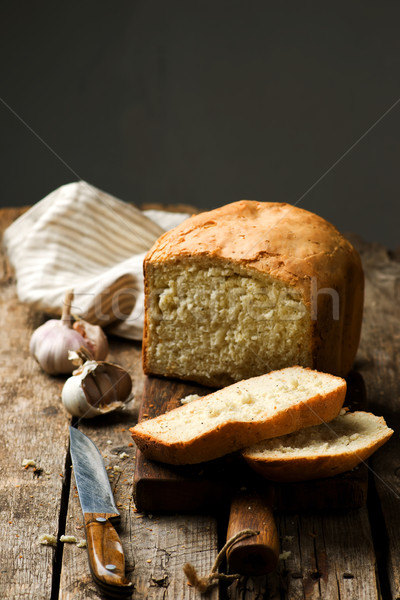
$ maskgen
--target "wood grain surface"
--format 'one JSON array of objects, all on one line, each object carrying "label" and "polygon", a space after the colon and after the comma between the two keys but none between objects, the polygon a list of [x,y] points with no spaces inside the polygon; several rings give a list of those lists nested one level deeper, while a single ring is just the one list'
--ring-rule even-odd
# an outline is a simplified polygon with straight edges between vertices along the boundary
[{"label": "wood grain surface", "polygon": [[247,529],[258,532],[257,535],[238,541],[227,550],[227,561],[230,572],[248,575],[263,575],[274,571],[278,565],[280,545],[274,512],[267,501],[266,497],[253,492],[245,492],[234,495],[231,501],[229,520],[227,531],[227,541],[231,540],[234,536]]},{"label": "wood grain surface", "polygon": [[365,382],[371,411],[384,416],[395,432],[390,443],[384,446],[371,460],[371,479],[376,489],[375,503],[371,512],[371,523],[381,542],[379,547],[380,573],[384,594],[397,600],[400,596],[400,440],[400,301],[400,251],[389,254],[384,247],[377,244],[368,244],[353,236],[353,241],[361,253],[366,279],[366,288],[363,324],[360,347],[357,357],[357,367]]},{"label": "wood grain surface", "polygon": [[[399,427],[400,307],[398,301],[400,289],[400,264],[381,247],[358,241],[366,273],[366,303],[361,344],[356,366],[365,381],[371,410],[384,415],[395,432],[392,440],[374,456],[370,464],[370,491],[367,507],[351,511],[326,513],[282,513],[277,518],[281,557],[276,573],[256,578],[244,577],[228,588],[222,585],[209,596],[212,600],[257,600],[261,598],[281,600],[313,599],[374,600],[400,597],[400,468]],[[75,543],[57,543],[56,547],[41,545],[39,541],[40,534],[73,535],[78,541],[84,538],[83,519],[68,458],[68,428],[70,421],[59,400],[63,379],[46,376],[28,353],[29,334],[47,317],[18,302],[11,268],[3,255],[0,261],[1,330],[0,343],[0,397],[2,424],[0,432],[0,513],[2,532],[0,539],[0,598],[7,600],[101,599],[90,575],[86,550]],[[118,530],[125,553],[127,575],[134,584],[133,599],[193,599],[201,596],[186,583],[182,570],[183,563],[192,562],[201,574],[207,574],[223,541],[217,530],[224,531],[227,519],[219,514],[220,528],[215,517],[205,514],[146,515],[137,511],[131,498],[136,449],[131,444],[128,427],[136,422],[144,381],[141,368],[140,345],[132,342],[110,339],[110,359],[128,369],[134,381],[134,398],[125,409],[107,417],[79,423],[79,428],[93,439],[104,458],[122,517]],[[2,229],[18,215],[18,210],[0,210],[0,225]],[[22,467],[24,459],[32,459],[37,466]]]},{"label": "wood grain surface", "polygon": [[[29,332],[40,323],[41,317],[17,301],[11,270],[3,255],[1,262],[0,287],[1,299],[0,322],[1,331],[0,342],[0,404],[1,410],[0,447],[0,513],[2,533],[0,537],[0,597],[7,599],[16,598],[50,599],[52,588],[54,568],[58,555],[55,547],[39,545],[38,540],[42,534],[58,534],[61,497],[65,488],[65,464],[68,445],[67,434],[68,423],[58,401],[62,382],[51,377],[44,389],[42,376],[35,362],[31,360],[27,346]],[[0,212],[2,229],[17,216],[20,211]],[[23,468],[23,462],[26,458],[34,461],[36,467]]]}]

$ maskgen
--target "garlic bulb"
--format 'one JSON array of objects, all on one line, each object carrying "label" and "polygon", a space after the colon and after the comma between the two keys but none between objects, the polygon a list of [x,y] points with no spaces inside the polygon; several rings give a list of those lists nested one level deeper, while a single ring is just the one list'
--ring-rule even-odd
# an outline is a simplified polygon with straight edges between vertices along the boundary
[{"label": "garlic bulb", "polygon": [[100,326],[90,324],[82,320],[73,321],[71,314],[71,303],[73,299],[73,291],[68,291],[65,297],[61,320],[51,319],[34,331],[30,341],[30,351],[44,371],[50,374],[72,373],[74,367],[68,357],[68,351],[76,351],[83,346],[89,350],[94,359],[101,360],[105,359],[108,353],[108,341]]},{"label": "garlic bulb", "polygon": [[85,361],[65,383],[62,392],[62,402],[67,411],[74,416],[85,418],[91,418],[101,414],[105,414],[123,406],[129,399],[132,387],[132,381],[128,372],[118,365],[107,362],[92,361],[83,348],[77,353],[70,353],[70,358],[79,357]]}]

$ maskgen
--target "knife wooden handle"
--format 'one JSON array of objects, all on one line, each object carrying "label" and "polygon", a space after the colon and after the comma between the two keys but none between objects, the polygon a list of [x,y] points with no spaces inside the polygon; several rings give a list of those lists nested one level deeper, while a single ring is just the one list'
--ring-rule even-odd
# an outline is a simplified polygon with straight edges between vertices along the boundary
[{"label": "knife wooden handle", "polygon": [[246,575],[262,575],[273,571],[277,566],[279,555],[279,540],[274,517],[267,498],[253,493],[238,494],[232,499],[227,534],[227,540],[240,531],[246,529],[251,529],[259,531],[259,535],[247,538],[237,542],[227,551],[227,558],[230,572]]},{"label": "knife wooden handle", "polygon": [[122,544],[116,531],[109,519],[113,515],[106,513],[84,513],[84,520],[90,567],[94,579],[101,590],[110,597],[118,598],[128,596],[133,593],[133,585],[125,576],[125,562]]}]

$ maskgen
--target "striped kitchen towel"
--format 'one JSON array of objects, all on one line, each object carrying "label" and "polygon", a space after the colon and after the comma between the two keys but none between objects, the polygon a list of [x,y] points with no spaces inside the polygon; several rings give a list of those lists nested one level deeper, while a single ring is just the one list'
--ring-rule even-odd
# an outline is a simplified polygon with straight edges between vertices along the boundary
[{"label": "striped kitchen towel", "polygon": [[3,240],[11,263],[16,273],[18,298],[38,309],[53,314],[60,314],[66,290],[74,289],[73,314],[106,328],[109,332],[131,339],[142,339],[144,298],[142,265],[144,256],[159,236],[187,218],[189,214],[150,210],[142,211],[129,204],[123,202],[83,181],[79,181],[58,188],[36,204],[19,218],[5,231]]}]

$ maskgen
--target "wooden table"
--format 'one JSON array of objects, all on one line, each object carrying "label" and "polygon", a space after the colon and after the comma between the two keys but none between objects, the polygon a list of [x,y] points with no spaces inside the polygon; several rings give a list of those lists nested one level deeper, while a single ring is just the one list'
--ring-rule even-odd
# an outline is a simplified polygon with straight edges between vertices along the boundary
[{"label": "wooden table", "polygon": [[[346,513],[318,514],[278,514],[278,522],[282,552],[288,551],[277,572],[266,577],[244,578],[229,587],[216,588],[207,598],[236,600],[277,599],[336,599],[347,600],[400,598],[400,447],[398,434],[400,422],[400,262],[382,247],[357,240],[356,244],[362,255],[366,276],[366,298],[362,337],[356,365],[365,382],[371,411],[384,416],[396,434],[370,461],[370,487],[367,507]],[[68,428],[70,420],[60,401],[63,379],[46,376],[30,355],[28,347],[31,332],[45,317],[18,301],[13,276],[4,254],[0,266],[1,297],[0,374],[1,437],[0,448],[0,500],[1,522],[0,549],[0,598],[4,600],[40,599],[86,600],[100,598],[89,573],[86,550],[76,544],[58,543],[56,547],[40,545],[38,541],[41,534],[71,535],[83,539],[82,515],[68,457]],[[190,560],[203,575],[209,572],[225,534],[226,520],[223,515],[145,515],[137,512],[132,499],[132,480],[135,464],[135,451],[127,428],[135,423],[143,384],[140,344],[112,338],[110,358],[128,369],[133,379],[135,399],[120,413],[80,424],[80,428],[94,440],[103,455],[122,516],[120,533],[127,557],[127,573],[134,583],[134,600],[143,598],[180,600],[201,597],[186,581],[181,568]],[[19,213],[18,209],[3,209],[0,213],[1,232]],[[22,468],[23,459],[33,459],[38,467]],[[119,458],[124,451],[130,458]]]}]

